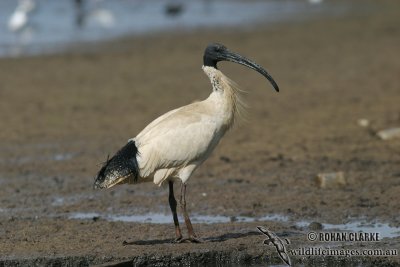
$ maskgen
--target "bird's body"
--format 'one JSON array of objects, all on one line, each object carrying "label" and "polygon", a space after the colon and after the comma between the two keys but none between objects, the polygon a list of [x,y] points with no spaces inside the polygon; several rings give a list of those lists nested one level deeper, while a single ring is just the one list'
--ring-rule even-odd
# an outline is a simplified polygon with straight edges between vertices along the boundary
[{"label": "bird's body", "polygon": [[106,161],[97,176],[94,188],[108,188],[118,184],[145,182],[153,182],[158,185],[168,182],[170,194],[169,201],[175,225],[177,241],[183,241],[177,216],[176,207],[177,203],[173,191],[173,184],[177,179],[182,182],[180,202],[189,234],[189,240],[196,242],[199,241],[193,230],[186,208],[185,194],[188,180],[196,169],[200,165],[206,160],[224,135],[233,125],[244,106],[240,98],[239,90],[234,82],[225,76],[216,66],[217,62],[224,60],[235,62],[246,66],[259,72],[269,80],[278,92],[278,86],[265,69],[250,60],[230,51],[221,44],[211,44],[205,49],[203,70],[210,79],[212,86],[212,91],[207,99],[178,108],[168,112],[156,119],[143,129],[136,137],[129,139],[127,144],[123,147],[110,159]]},{"label": "bird's body", "polygon": [[161,116],[152,122],[132,140],[136,143],[139,153],[138,158],[138,162],[140,170],[140,176],[139,181],[149,181],[153,180],[154,184],[160,185],[169,179],[179,179],[184,183],[188,180],[192,173],[210,154],[217,145],[225,133],[233,124],[241,108],[241,103],[238,92],[233,83],[223,74],[219,70],[208,67],[203,67],[204,71],[213,83],[213,90],[209,97],[202,101],[193,103],[171,111]]}]

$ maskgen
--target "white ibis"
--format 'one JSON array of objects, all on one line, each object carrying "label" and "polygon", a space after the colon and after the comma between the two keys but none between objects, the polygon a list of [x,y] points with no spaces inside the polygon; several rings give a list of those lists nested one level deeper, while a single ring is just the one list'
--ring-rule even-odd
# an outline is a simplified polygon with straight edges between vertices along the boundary
[{"label": "white ibis", "polygon": [[[278,86],[266,70],[254,62],[236,53],[230,51],[222,44],[209,44],[205,50],[203,60],[203,70],[210,80],[212,85],[212,91],[207,99],[178,108],[168,112],[156,119],[141,131],[137,136],[133,138],[112,157],[106,161],[98,173],[93,188],[109,188],[118,184],[148,182],[153,181],[157,186],[169,182],[169,202],[175,226],[176,237],[175,241],[180,242],[187,240],[193,242],[201,242],[194,232],[186,207],[185,197],[188,180],[192,174],[209,156],[226,132],[232,127],[239,112],[242,107],[239,92],[235,84],[217,68],[218,61],[229,61],[244,65],[260,73],[270,81],[275,90],[279,91]],[[181,190],[180,203],[188,232],[189,238],[183,239],[176,211],[177,202],[174,196],[173,185],[175,181],[181,181]]]},{"label": "white ibis", "polygon": [[319,4],[323,2],[323,0],[309,0],[307,1],[311,4]]},{"label": "white ibis", "polygon": [[28,22],[28,14],[35,9],[36,5],[34,1],[35,0],[20,0],[15,10],[9,19],[8,23],[8,27],[10,31],[16,32],[22,29]]},{"label": "white ibis", "polygon": [[[82,27],[86,24],[90,23],[91,24],[95,24],[101,27],[106,29],[113,28],[115,24],[115,18],[114,13],[107,9],[103,7],[102,8],[103,0],[94,0],[88,3],[88,1],[84,0],[75,0],[76,18],[75,20],[78,27]],[[90,3],[94,3],[91,6]]]}]

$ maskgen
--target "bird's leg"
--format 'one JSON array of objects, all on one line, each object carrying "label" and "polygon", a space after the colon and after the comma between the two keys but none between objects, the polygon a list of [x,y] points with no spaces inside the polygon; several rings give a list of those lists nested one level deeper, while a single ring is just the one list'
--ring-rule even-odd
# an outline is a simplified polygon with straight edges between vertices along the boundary
[{"label": "bird's leg", "polygon": [[174,223],[175,227],[176,237],[175,242],[181,242],[182,240],[182,236],[179,224],[176,207],[177,207],[177,202],[175,198],[173,189],[174,189],[173,185],[173,181],[169,181],[169,203],[173,216]]},{"label": "bird's leg", "polygon": [[182,183],[181,190],[180,203],[183,213],[185,222],[188,232],[189,236],[188,240],[192,242],[199,243],[203,242],[203,240],[197,237],[197,236],[194,232],[193,227],[190,220],[189,216],[186,209],[186,201],[185,197],[186,193],[186,184],[184,183]]}]

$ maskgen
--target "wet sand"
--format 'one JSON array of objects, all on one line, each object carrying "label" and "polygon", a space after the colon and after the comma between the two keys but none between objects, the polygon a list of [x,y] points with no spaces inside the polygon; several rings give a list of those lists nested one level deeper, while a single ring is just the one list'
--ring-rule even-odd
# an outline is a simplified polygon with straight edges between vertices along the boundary
[{"label": "wet sand", "polygon": [[[367,12],[341,18],[319,19],[301,23],[288,23],[236,32],[232,30],[157,35],[119,41],[62,55],[0,60],[0,137],[2,141],[0,148],[0,262],[4,265],[89,265],[113,262],[142,265],[157,263],[161,265],[190,263],[197,264],[228,262],[282,264],[273,247],[262,245],[264,238],[254,227],[261,224],[292,241],[291,248],[314,245],[306,240],[308,228],[295,225],[299,221],[342,224],[356,220],[364,220],[371,223],[384,222],[400,228],[400,139],[382,141],[375,134],[377,130],[400,126],[400,65],[399,56],[400,30],[399,3],[395,1],[380,1]],[[255,72],[230,63],[221,63],[220,69],[248,92],[245,97],[250,107],[247,121],[238,124],[224,139],[213,154],[190,179],[188,190],[188,206],[192,215],[221,215],[231,217],[233,222],[213,224],[195,224],[195,231],[208,242],[202,244],[169,244],[174,237],[173,223],[160,224],[107,221],[102,216],[84,220],[67,219],[76,212],[125,215],[155,213],[169,214],[167,188],[148,184],[120,186],[108,191],[92,191],[93,178],[102,162],[156,117],[169,110],[207,97],[212,87],[201,69],[203,48],[211,41],[218,41],[265,66],[281,87],[281,93],[275,93],[265,79]],[[400,265],[399,257],[293,257],[293,263],[310,263],[322,261],[329,264]],[[320,189],[314,184],[317,173],[343,171],[348,185],[335,189]],[[371,244],[347,243],[343,247],[400,249],[399,236]],[[275,214],[289,217],[289,221],[235,222],[236,216],[259,217]],[[358,125],[357,120],[367,118],[371,125],[365,128]],[[124,240],[131,244],[122,246]]]}]

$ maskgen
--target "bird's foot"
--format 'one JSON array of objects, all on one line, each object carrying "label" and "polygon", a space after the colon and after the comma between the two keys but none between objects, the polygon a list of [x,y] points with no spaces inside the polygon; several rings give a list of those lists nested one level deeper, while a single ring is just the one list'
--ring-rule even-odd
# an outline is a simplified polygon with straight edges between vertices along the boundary
[{"label": "bird's foot", "polygon": [[122,243],[123,246],[130,245],[131,245],[135,243],[131,241],[126,241],[125,239]]},{"label": "bird's foot", "polygon": [[171,242],[174,243],[181,243],[185,241],[185,238],[184,240],[182,236],[181,236],[179,237],[178,237]]},{"label": "bird's foot", "polygon": [[174,243],[202,243],[206,242],[202,239],[195,236],[191,236],[188,238],[184,238],[180,237],[175,239],[173,242]]},{"label": "bird's foot", "polygon": [[192,243],[203,243],[206,242],[202,239],[196,236],[190,236],[187,240]]}]

